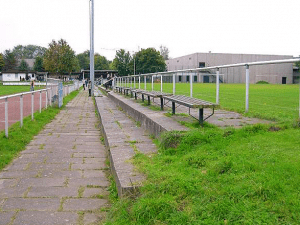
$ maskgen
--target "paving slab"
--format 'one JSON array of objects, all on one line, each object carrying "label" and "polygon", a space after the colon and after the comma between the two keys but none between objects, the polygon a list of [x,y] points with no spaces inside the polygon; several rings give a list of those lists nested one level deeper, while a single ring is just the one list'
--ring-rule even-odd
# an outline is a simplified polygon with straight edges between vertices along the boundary
[{"label": "paving slab", "polygon": [[78,219],[78,214],[75,212],[52,212],[32,211],[20,211],[17,215],[15,220],[14,221],[13,225],[21,225],[19,224],[26,225],[52,225],[56,224],[63,225],[61,224],[68,225],[73,225],[77,223]]},{"label": "paving slab", "polygon": [[59,209],[60,205],[60,199],[58,198],[54,199],[48,198],[37,198],[33,199],[25,198],[9,198],[4,204],[2,208],[4,210],[14,210],[18,209],[23,210],[34,210],[45,211],[49,211],[53,210],[54,211]]},{"label": "paving slab", "polygon": [[63,207],[64,210],[69,211],[75,211],[96,210],[106,206],[107,204],[107,200],[105,199],[95,199],[81,198],[79,199],[68,199],[64,202]]},{"label": "paving slab", "polygon": [[0,225],[5,225],[9,224],[13,217],[15,213],[16,212],[1,212],[0,210]]}]

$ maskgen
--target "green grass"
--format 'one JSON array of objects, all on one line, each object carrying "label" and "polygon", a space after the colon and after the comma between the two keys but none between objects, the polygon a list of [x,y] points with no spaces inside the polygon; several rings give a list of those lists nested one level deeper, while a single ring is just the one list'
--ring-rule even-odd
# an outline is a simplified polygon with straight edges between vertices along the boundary
[{"label": "green grass", "polygon": [[237,129],[223,129],[212,127],[196,129],[186,132],[173,132],[165,133],[159,141],[160,145],[158,154],[149,156],[139,153],[134,158],[134,162],[138,169],[146,175],[147,180],[136,199],[124,199],[115,201],[108,215],[107,224],[221,224],[299,224],[300,214],[300,191],[299,187],[300,181],[299,171],[300,159],[299,144],[300,129],[295,127],[264,125],[256,125]]},{"label": "green grass", "polygon": [[[220,83],[220,108],[241,113],[249,117],[255,117],[280,122],[291,122],[298,118],[299,112],[299,85],[294,84],[290,85],[270,84],[250,84],[249,97],[249,112],[245,114],[245,84],[224,84]],[[216,84],[210,83],[193,83],[193,97],[216,103]],[[176,95],[190,95],[190,87],[189,83],[176,83]],[[172,93],[172,83],[163,83],[163,92],[167,92]],[[160,91],[160,84],[154,84],[154,90]],[[152,90],[150,83],[147,83],[147,90]],[[144,88],[144,84],[141,84],[141,88]]]},{"label": "green grass", "polygon": [[[27,144],[32,140],[34,136],[38,134],[40,130],[42,130],[44,126],[53,120],[57,113],[59,113],[60,109],[56,107],[48,107],[48,109],[43,109],[42,113],[36,112],[34,115],[34,121],[31,121],[31,116],[24,118],[23,122],[23,126],[21,129],[19,122],[16,123],[9,127],[9,137],[6,139],[4,131],[0,132],[0,171],[8,164],[17,156],[20,151],[24,150]],[[79,91],[74,91],[64,98],[64,104],[62,108],[77,95]]]},{"label": "green grass", "polygon": [[[31,91],[30,90],[30,86],[29,85],[27,86],[6,86],[0,85],[0,96],[10,95],[18,93],[27,92]],[[36,84],[35,89],[36,90],[37,90],[45,88],[45,86],[37,86]]]}]

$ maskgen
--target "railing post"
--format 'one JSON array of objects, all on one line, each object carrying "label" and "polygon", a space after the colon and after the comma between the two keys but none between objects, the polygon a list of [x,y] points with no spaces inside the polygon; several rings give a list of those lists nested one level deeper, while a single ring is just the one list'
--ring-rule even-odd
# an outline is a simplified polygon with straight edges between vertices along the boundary
[{"label": "railing post", "polygon": [[152,92],[154,89],[154,84],[153,83],[154,79],[154,75],[152,75],[151,78]]},{"label": "railing post", "polygon": [[190,96],[192,99],[193,95],[193,81],[192,76],[193,78],[192,72],[190,72]]},{"label": "railing post", "polygon": [[163,76],[161,75],[160,74],[161,80],[161,92],[163,92],[163,79],[162,81]]},{"label": "railing post", "polygon": [[32,94],[31,99],[31,119],[34,120],[34,92],[30,93]]},{"label": "railing post", "polygon": [[249,65],[246,65],[246,99],[245,108],[245,112],[247,113],[249,109]]},{"label": "railing post", "polygon": [[145,74],[144,76],[144,89],[147,90],[146,83],[147,78]]},{"label": "railing post", "polygon": [[20,97],[20,126],[22,129],[23,125],[23,94],[21,94]]},{"label": "railing post", "polygon": [[173,73],[173,95],[175,95],[175,90],[176,92],[175,88],[176,84],[175,86],[176,82],[175,77],[175,73]]},{"label": "railing post", "polygon": [[48,102],[48,89],[46,89],[45,96],[46,94],[45,107],[47,110]]},{"label": "railing post", "polygon": [[219,68],[217,68],[216,77],[216,104],[219,104],[219,76],[220,78],[219,73]]},{"label": "railing post", "polygon": [[130,88],[132,88],[132,77],[130,77]]},{"label": "railing post", "polygon": [[42,94],[40,89],[40,96],[38,97],[40,97],[39,101],[40,99],[39,104],[39,111],[41,114],[42,104]]},{"label": "railing post", "polygon": [[52,87],[50,87],[50,98],[49,105],[52,106]]},{"label": "railing post", "polygon": [[136,88],[136,84],[135,75],[134,78],[134,88]]},{"label": "railing post", "polygon": [[6,96],[5,101],[5,135],[7,139],[8,137],[8,99]]},{"label": "railing post", "polygon": [[140,80],[141,76],[139,74],[139,89],[141,89],[141,78]]}]

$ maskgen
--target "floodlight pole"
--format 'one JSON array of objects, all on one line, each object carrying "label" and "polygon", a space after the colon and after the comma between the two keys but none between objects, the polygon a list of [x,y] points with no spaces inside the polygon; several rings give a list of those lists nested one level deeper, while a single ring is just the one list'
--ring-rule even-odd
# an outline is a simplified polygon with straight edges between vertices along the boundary
[{"label": "floodlight pole", "polygon": [[94,0],[90,0],[90,72],[91,90],[91,94],[93,97],[94,93]]}]

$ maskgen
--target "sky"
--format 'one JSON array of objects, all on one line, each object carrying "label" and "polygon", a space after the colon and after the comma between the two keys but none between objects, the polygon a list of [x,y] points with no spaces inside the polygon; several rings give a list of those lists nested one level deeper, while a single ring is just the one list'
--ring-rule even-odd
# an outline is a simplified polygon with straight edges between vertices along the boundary
[{"label": "sky", "polygon": [[[161,44],[169,49],[169,56],[174,58],[198,52],[227,53],[262,54],[289,55],[300,56],[300,29],[298,28],[300,20],[300,0],[294,0],[94,0],[95,4],[95,43],[95,52],[105,56],[112,61],[116,51],[122,48],[132,53],[138,51],[142,48],[155,47],[158,51]],[[17,45],[26,45],[31,44],[46,47],[53,40],[65,39],[77,55],[90,48],[89,17],[89,0],[0,0],[0,53]]]}]

